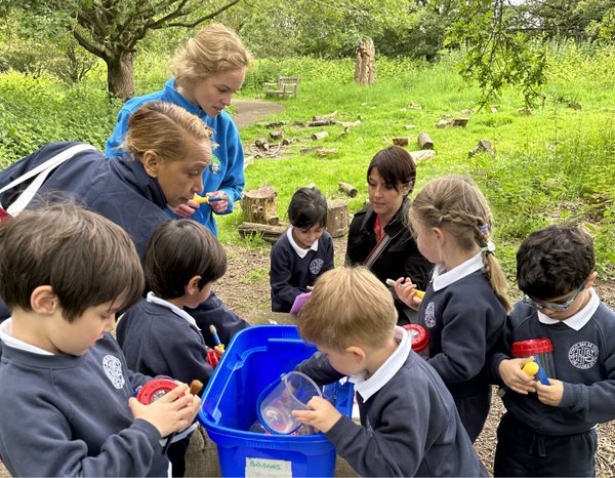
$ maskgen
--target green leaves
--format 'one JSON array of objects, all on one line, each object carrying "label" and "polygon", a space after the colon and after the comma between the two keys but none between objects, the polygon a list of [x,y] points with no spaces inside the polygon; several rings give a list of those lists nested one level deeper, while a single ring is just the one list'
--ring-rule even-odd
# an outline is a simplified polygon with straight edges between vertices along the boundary
[{"label": "green leaves", "polygon": [[466,57],[458,67],[460,74],[467,79],[476,79],[482,92],[482,105],[488,104],[499,98],[504,85],[511,85],[521,89],[526,107],[531,108],[537,105],[543,98],[541,88],[545,82],[546,54],[545,48],[539,42],[528,39],[526,35],[514,28],[514,17],[509,13],[506,0],[471,0],[461,3],[457,18],[448,29],[445,44],[449,46],[463,45],[466,49]]}]

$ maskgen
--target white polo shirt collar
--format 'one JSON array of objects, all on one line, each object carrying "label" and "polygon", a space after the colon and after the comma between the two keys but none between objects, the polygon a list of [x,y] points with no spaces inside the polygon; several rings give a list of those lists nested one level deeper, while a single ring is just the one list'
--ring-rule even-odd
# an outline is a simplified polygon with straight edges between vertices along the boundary
[{"label": "white polo shirt collar", "polygon": [[12,348],[40,355],[54,355],[53,353],[25,342],[12,336],[12,318],[10,318],[0,323],[0,339],[3,343]]},{"label": "white polo shirt collar", "polygon": [[158,297],[152,292],[150,290],[147,295],[146,299],[148,302],[162,306],[168,309],[178,316],[186,321],[194,328],[199,331],[201,330],[196,323],[195,318],[182,309],[167,301]]},{"label": "white polo shirt collar", "polygon": [[299,257],[303,258],[307,255],[310,250],[317,251],[318,249],[318,245],[319,241],[315,241],[309,249],[305,249],[298,245],[295,241],[292,234],[293,226],[290,226],[286,233],[288,239],[291,246],[295,251]]},{"label": "white polo shirt collar", "polygon": [[442,264],[436,264],[433,273],[433,289],[436,291],[443,289],[457,281],[475,272],[484,268],[482,252],[478,252],[476,255],[452,269],[452,270],[442,273]]},{"label": "white polo shirt collar", "polygon": [[572,329],[578,331],[586,325],[594,315],[600,304],[600,300],[593,287],[590,290],[591,297],[589,302],[584,307],[568,318],[564,320],[553,319],[541,312],[537,311],[539,321],[546,325],[551,325],[559,323],[563,323]]},{"label": "white polo shirt collar", "polygon": [[380,366],[372,376],[366,379],[365,374],[353,375],[349,377],[349,381],[354,384],[356,392],[360,394],[364,401],[369,399],[373,395],[379,391],[385,384],[389,382],[405,363],[411,351],[411,342],[407,332],[402,327],[396,326],[395,334],[395,338],[398,342],[398,346],[394,353]]}]

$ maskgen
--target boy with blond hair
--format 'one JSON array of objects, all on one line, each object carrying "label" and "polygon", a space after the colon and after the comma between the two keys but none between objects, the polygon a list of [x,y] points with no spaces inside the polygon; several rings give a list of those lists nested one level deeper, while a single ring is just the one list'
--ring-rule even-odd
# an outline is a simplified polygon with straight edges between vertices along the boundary
[{"label": "boy with blond hair", "polygon": [[33,211],[27,211],[0,223],[0,296],[13,316],[1,323],[2,359],[0,367],[0,457],[12,476],[168,476],[169,461],[162,452],[161,438],[184,429],[193,422],[200,405],[199,399],[189,393],[187,385],[181,384],[150,405],[141,404],[133,397],[136,388],[151,378],[129,371],[119,346],[110,333],[115,327],[115,312],[136,303],[144,288],[142,267],[133,241],[120,227],[99,215],[76,206],[58,204]]},{"label": "boy with blond hair", "polygon": [[316,345],[319,352],[296,368],[321,384],[330,383],[346,375],[354,384],[361,417],[361,426],[342,415],[325,399],[313,397],[308,404],[309,410],[293,412],[301,423],[312,426],[324,433],[336,447],[337,452],[360,476],[487,476],[461,422],[452,397],[436,371],[412,351],[409,336],[403,328],[397,326],[397,313],[391,293],[373,274],[363,267],[353,268],[344,267],[328,271],[319,278],[309,299],[299,313],[299,331],[303,339]]}]

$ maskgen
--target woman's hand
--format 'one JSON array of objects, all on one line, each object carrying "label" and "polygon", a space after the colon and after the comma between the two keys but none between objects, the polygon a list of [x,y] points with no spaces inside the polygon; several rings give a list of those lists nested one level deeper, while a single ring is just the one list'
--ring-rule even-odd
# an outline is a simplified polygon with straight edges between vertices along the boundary
[{"label": "woman's hand", "polygon": [[170,209],[178,216],[182,218],[186,218],[191,216],[199,208],[199,204],[192,200],[190,200],[186,203],[173,207],[169,206],[169,210]]}]

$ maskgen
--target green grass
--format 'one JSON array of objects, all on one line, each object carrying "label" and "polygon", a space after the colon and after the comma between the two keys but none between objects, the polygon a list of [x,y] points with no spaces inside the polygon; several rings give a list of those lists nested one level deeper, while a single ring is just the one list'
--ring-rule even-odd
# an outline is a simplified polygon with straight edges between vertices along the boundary
[{"label": "green grass", "polygon": [[[531,231],[552,223],[573,220],[586,225],[594,232],[600,274],[604,278],[615,275],[615,187],[611,165],[615,152],[615,48],[592,48],[570,44],[551,47],[544,105],[527,116],[518,111],[524,106],[521,93],[507,88],[495,103],[498,112],[477,109],[481,94],[475,84],[464,82],[454,70],[459,54],[446,55],[437,65],[402,59],[377,59],[377,83],[367,88],[354,84],[354,60],[329,61],[310,58],[256,61],[249,71],[240,98],[253,98],[261,93],[261,84],[281,74],[300,74],[299,98],[281,101],[287,109],[267,120],[285,120],[284,135],[295,140],[284,153],[284,159],[256,159],[246,170],[247,190],[270,183],[277,192],[278,215],[284,222],[289,199],[296,188],[315,182],[329,198],[345,198],[351,213],[362,207],[367,196],[365,172],[370,159],[394,137],[409,136],[409,150],[418,149],[416,138],[419,132],[429,132],[438,156],[418,166],[417,192],[428,179],[453,172],[473,176],[488,198],[495,214],[498,255],[510,278],[514,269],[514,254],[521,240]],[[69,88],[50,77],[36,80],[12,73],[0,75],[0,161],[5,165],[50,140],[81,139],[102,147],[113,125],[119,104],[105,99],[105,68],[96,68],[81,86]],[[138,56],[136,75],[137,95],[160,88],[169,74],[161,57],[144,53]],[[235,229],[242,216],[238,213],[218,218],[221,240],[263,248],[262,240],[241,238]],[[293,124],[336,111],[336,120],[352,122],[360,117],[361,123],[342,136],[343,127],[336,125],[310,129]],[[466,128],[436,129],[435,124],[444,115],[463,116],[463,109],[474,109]],[[242,139],[246,147],[270,132],[264,126],[254,125],[242,129]],[[482,139],[490,140],[497,151],[497,156],[481,155],[468,158],[469,151]],[[322,158],[313,153],[301,154],[301,149],[317,146],[339,150],[336,154]],[[359,194],[351,200],[338,191],[339,180],[356,186]],[[324,129],[330,134],[325,140],[311,141],[307,136]],[[411,103],[421,105],[421,109],[410,108]]]},{"label": "green grass", "polygon": [[[436,159],[419,164],[416,191],[427,181],[439,175],[453,173],[468,174],[476,180],[490,200],[496,217],[498,254],[510,277],[514,270],[514,254],[521,240],[531,231],[552,223],[573,220],[588,226],[595,235],[599,270],[603,278],[613,276],[615,260],[614,187],[609,174],[615,145],[615,111],[614,74],[595,64],[596,58],[607,64],[614,56],[610,50],[600,50],[592,60],[571,47],[565,51],[556,51],[558,62],[550,65],[544,105],[527,116],[520,113],[523,103],[521,94],[508,88],[496,103],[499,110],[494,114],[489,107],[478,111],[480,92],[473,85],[463,82],[454,70],[454,57],[432,66],[407,62],[380,61],[376,85],[369,87],[356,86],[352,80],[353,71],[351,62],[338,63],[338,69],[328,69],[328,76],[310,75],[301,83],[298,100],[284,100],[285,110],[267,120],[286,120],[285,136],[297,139],[279,160],[257,159],[248,168],[246,190],[270,183],[277,192],[278,215],[283,219],[291,195],[296,188],[314,182],[331,198],[346,197],[338,190],[337,181],[349,182],[360,191],[356,198],[347,199],[351,213],[361,208],[367,196],[365,170],[372,156],[388,144],[384,138],[410,136],[410,150],[417,149],[416,137],[420,131],[429,132],[437,153]],[[348,135],[341,137],[342,127],[302,128],[292,124],[337,111],[336,119],[343,121],[361,120],[361,126],[351,127]],[[475,109],[466,128],[436,129],[435,124],[444,115],[463,116],[461,110]],[[478,155],[470,159],[468,153],[480,139],[489,139],[497,150],[497,156]],[[235,242],[235,228],[241,217],[220,218],[221,237]],[[242,138],[246,146],[269,133],[266,127],[255,125],[243,129]],[[318,145],[339,150],[333,157],[320,158],[314,154],[300,154],[300,149]],[[305,137],[320,129],[330,132],[326,139],[314,142]],[[408,107],[412,103],[422,105],[420,110]],[[407,124],[416,125],[413,129],[404,129]]]}]

